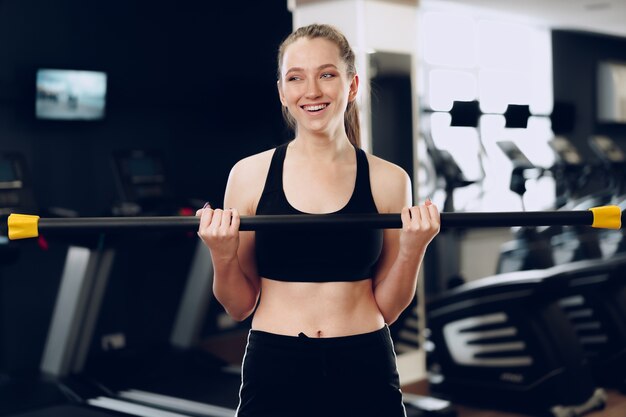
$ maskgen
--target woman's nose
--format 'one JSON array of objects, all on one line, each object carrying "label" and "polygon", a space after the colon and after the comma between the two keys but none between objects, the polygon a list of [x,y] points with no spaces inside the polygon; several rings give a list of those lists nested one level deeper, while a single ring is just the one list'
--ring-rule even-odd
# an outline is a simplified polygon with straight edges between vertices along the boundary
[{"label": "woman's nose", "polygon": [[306,97],[309,98],[313,98],[318,97],[321,95],[321,91],[317,82],[317,80],[310,80],[307,84]]}]

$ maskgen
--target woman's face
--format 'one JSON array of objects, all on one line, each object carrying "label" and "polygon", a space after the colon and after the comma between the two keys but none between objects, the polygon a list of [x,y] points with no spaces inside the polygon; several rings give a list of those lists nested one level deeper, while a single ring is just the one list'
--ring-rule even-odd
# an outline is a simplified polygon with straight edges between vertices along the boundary
[{"label": "woman's face", "polygon": [[347,73],[347,66],[340,57],[338,47],[332,42],[322,38],[300,38],[286,48],[283,57],[280,79],[278,85],[281,103],[285,106],[296,121],[298,132],[307,131],[312,133],[334,135],[344,129],[343,125],[344,115],[348,102],[355,99],[358,86],[358,76],[349,77]]}]

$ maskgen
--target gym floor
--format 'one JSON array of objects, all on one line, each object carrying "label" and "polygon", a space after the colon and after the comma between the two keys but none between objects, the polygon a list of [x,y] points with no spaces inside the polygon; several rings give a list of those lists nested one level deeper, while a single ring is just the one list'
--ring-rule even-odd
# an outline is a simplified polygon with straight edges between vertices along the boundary
[{"label": "gym floor", "polygon": [[[240,365],[243,358],[247,335],[247,331],[239,332],[228,333],[210,338],[203,344],[203,348],[226,361],[233,364]],[[626,395],[621,394],[617,391],[609,390],[607,406],[604,410],[586,414],[585,417],[624,417],[626,414]],[[482,409],[466,406],[457,405],[458,417],[534,417],[529,415]],[[404,392],[422,395],[428,395],[428,385],[426,381],[422,381],[411,384],[402,387]]]}]

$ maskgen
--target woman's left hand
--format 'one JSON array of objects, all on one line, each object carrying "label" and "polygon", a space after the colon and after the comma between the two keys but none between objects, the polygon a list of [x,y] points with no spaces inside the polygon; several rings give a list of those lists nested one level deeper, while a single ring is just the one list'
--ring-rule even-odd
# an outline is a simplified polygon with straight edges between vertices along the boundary
[{"label": "woman's left hand", "polygon": [[401,211],[402,227],[400,238],[399,256],[412,257],[417,253],[425,249],[432,239],[439,233],[440,227],[440,215],[436,206],[428,198],[423,205],[410,207],[406,207]]}]

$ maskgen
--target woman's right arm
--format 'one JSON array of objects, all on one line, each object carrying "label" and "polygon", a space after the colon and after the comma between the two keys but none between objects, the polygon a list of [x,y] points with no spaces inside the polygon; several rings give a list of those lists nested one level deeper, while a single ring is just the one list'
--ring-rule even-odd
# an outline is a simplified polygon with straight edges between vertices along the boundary
[{"label": "woman's right arm", "polygon": [[254,185],[256,178],[249,160],[244,160],[237,163],[232,169],[227,183],[224,202],[224,210],[207,207],[196,212],[201,216],[198,234],[203,241],[210,250],[214,271],[213,289],[214,295],[230,316],[236,320],[241,321],[250,316],[254,310],[260,293],[260,280],[256,266],[254,242],[254,232],[250,231],[239,232],[239,215],[252,215],[255,198],[261,193]]}]

